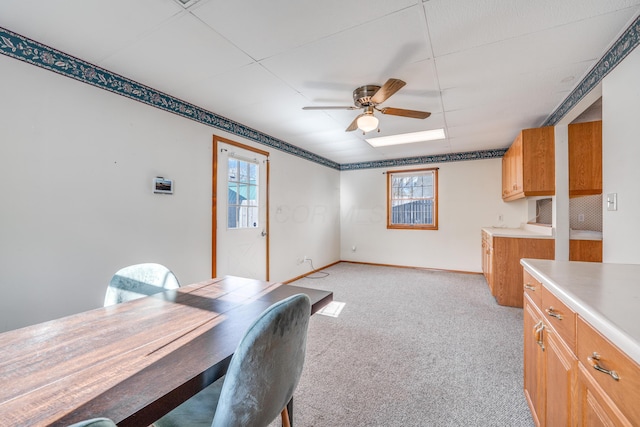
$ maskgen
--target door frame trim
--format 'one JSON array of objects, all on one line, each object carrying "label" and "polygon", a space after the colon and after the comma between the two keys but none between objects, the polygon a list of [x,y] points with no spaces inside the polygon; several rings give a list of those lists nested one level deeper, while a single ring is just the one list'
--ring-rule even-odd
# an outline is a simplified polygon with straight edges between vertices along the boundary
[{"label": "door frame trim", "polygon": [[265,243],[266,247],[266,281],[269,281],[270,276],[269,271],[270,260],[269,251],[270,244],[269,243],[270,236],[269,223],[269,209],[270,189],[269,185],[270,175],[270,163],[269,159],[270,153],[266,151],[219,136],[213,135],[213,151],[212,186],[212,248],[211,271],[212,277],[216,277],[217,266],[216,265],[217,241],[217,186],[218,182],[217,178],[218,170],[219,143],[223,143],[262,155],[267,158],[266,165],[266,208],[266,222],[265,227],[266,235],[266,239]]}]

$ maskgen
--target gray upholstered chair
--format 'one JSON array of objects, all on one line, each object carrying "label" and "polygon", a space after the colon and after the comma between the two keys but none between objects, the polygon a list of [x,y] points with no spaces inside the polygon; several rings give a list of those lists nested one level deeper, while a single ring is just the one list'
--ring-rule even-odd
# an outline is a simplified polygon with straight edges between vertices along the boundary
[{"label": "gray upholstered chair", "polygon": [[115,423],[111,420],[107,418],[95,418],[79,422],[67,427],[117,427]]},{"label": "gray upholstered chair", "polygon": [[274,304],[265,310],[246,332],[238,346],[230,362],[226,375],[221,379],[181,405],[154,424],[158,427],[170,427],[182,426],[197,427],[201,426],[222,427],[265,427],[281,414],[284,427],[289,425],[287,406],[299,381],[305,359],[307,330],[311,311],[309,298],[304,294],[297,294]]},{"label": "gray upholstered chair", "polygon": [[117,271],[111,280],[106,293],[103,306],[107,306],[116,304],[154,294],[179,287],[179,283],[176,277],[169,269],[162,265],[154,263],[144,263],[126,267]]}]

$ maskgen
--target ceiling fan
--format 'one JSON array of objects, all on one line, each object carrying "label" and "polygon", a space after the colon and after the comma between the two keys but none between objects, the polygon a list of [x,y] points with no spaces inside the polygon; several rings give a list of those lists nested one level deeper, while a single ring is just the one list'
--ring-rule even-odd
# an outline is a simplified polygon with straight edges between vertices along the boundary
[{"label": "ceiling fan", "polygon": [[313,106],[303,107],[303,110],[315,110],[338,109],[350,110],[363,109],[363,113],[359,114],[352,122],[345,131],[350,132],[359,129],[365,133],[377,129],[379,121],[374,115],[374,110],[386,114],[421,119],[425,119],[432,114],[428,112],[388,107],[377,107],[407,84],[400,79],[390,78],[385,82],[383,86],[373,85],[367,85],[359,87],[353,91],[354,106]]}]

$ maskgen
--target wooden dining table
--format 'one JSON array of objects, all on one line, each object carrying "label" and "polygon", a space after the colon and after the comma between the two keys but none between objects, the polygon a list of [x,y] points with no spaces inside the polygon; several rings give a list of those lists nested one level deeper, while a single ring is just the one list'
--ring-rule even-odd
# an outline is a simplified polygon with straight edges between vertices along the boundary
[{"label": "wooden dining table", "polygon": [[247,328],[270,305],[294,294],[305,293],[311,298],[313,314],[332,300],[332,292],[228,276],[213,279],[116,305],[100,308],[0,334],[0,426],[63,426],[94,417],[109,417],[120,426],[147,426],[225,374],[232,355]]}]

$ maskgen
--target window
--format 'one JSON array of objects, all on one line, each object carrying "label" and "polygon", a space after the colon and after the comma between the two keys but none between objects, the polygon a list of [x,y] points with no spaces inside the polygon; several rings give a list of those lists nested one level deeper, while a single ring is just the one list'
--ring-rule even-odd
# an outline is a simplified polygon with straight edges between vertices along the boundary
[{"label": "window", "polygon": [[258,195],[258,189],[259,165],[254,163],[229,156],[228,161],[228,219],[227,223],[229,229],[252,228],[257,228],[259,225],[258,220],[259,216]]},{"label": "window", "polygon": [[438,230],[437,190],[438,186],[438,168],[430,169],[423,169],[399,171],[387,171],[387,178],[388,208],[387,215],[387,229],[419,229]]}]

